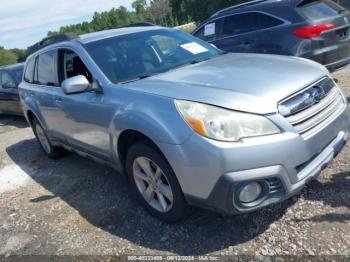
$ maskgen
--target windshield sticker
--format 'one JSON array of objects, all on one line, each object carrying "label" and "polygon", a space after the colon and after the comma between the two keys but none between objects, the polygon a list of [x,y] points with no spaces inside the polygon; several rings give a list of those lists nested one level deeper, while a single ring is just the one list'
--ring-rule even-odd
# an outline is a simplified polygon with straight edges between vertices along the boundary
[{"label": "windshield sticker", "polygon": [[208,52],[208,49],[207,49],[199,44],[194,42],[190,43],[189,43],[181,45],[182,48],[191,53],[195,55],[203,53]]},{"label": "windshield sticker", "polygon": [[216,24],[214,23],[210,23],[212,24],[208,24],[205,26],[204,35],[205,36],[210,36],[215,34],[215,30]]}]

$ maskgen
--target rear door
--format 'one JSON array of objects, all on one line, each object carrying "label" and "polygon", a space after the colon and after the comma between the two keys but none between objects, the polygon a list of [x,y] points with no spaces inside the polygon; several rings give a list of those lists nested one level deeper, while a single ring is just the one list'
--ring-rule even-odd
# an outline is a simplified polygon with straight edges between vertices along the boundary
[{"label": "rear door", "polygon": [[57,136],[57,128],[66,124],[60,121],[62,119],[61,112],[58,108],[56,104],[56,97],[62,92],[60,87],[58,83],[57,66],[57,50],[51,50],[44,53],[39,54],[36,58],[35,63],[35,67],[33,83],[33,90],[30,94],[35,100],[38,104],[40,110],[39,110],[46,124],[48,131],[50,135]]},{"label": "rear door", "polygon": [[286,23],[282,20],[265,13],[259,12],[249,12],[245,13],[237,14],[222,18],[222,27],[218,39],[213,42],[217,47],[229,52],[243,52],[272,53],[276,53],[275,46],[276,45],[271,37],[272,30],[276,27]]},{"label": "rear door", "polygon": [[250,52],[254,44],[254,40],[252,37],[251,32],[254,31],[253,17],[251,13],[245,13],[243,14],[236,14],[224,17],[220,19],[221,21],[222,27],[217,39],[213,43],[219,48],[225,51],[230,52]]}]

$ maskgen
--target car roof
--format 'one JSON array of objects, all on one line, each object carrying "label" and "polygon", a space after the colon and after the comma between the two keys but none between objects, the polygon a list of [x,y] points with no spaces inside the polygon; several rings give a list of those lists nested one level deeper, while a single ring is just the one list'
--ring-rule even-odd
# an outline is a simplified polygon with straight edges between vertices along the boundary
[{"label": "car roof", "polygon": [[[303,1],[306,0],[255,0],[247,2],[241,4],[235,5],[221,10],[212,15],[211,17],[201,23],[192,33],[193,34],[197,33],[204,25],[213,21],[229,15],[239,14],[239,13],[259,11],[260,10],[264,12],[269,12],[276,16],[276,9],[278,12],[278,7],[282,6],[287,7],[285,6],[295,7]],[[291,19],[290,17],[288,18],[282,17],[280,18],[287,19]],[[292,12],[288,15],[292,16]]]},{"label": "car roof", "polygon": [[31,58],[31,57],[36,55],[41,52],[44,52],[48,50],[53,47],[55,48],[59,47],[63,44],[69,42],[75,42],[81,44],[85,44],[96,41],[113,37],[127,35],[137,33],[150,31],[157,30],[161,29],[166,30],[166,28],[158,26],[153,25],[148,23],[139,23],[133,24],[127,26],[114,29],[100,31],[92,33],[84,34],[79,36],[71,33],[66,33],[49,37],[46,38],[30,47],[29,46],[30,54],[27,59]]},{"label": "car roof", "polygon": [[163,29],[165,29],[163,27],[155,26],[139,26],[137,27],[126,27],[115,29],[101,31],[82,35],[79,36],[79,43],[80,41],[83,45],[84,44],[104,39],[119,36],[137,33],[156,30]]},{"label": "car roof", "polygon": [[236,5],[221,10],[217,12],[210,17],[210,19],[215,18],[217,18],[223,15],[231,14],[232,13],[233,14],[237,12],[242,12],[251,10],[255,10],[258,8],[267,6],[276,7],[278,4],[283,5],[295,5],[304,0],[255,0],[251,1]]},{"label": "car roof", "polygon": [[2,67],[0,67],[0,71],[2,69],[11,69],[9,70],[14,69],[18,69],[22,67],[24,67],[24,63],[18,63],[16,64],[9,65]]}]

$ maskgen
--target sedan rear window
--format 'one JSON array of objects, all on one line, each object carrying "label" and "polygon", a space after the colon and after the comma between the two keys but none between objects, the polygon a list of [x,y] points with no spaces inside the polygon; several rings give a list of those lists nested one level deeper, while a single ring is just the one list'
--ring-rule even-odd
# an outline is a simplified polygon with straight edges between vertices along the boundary
[{"label": "sedan rear window", "polygon": [[309,20],[317,20],[322,19],[328,17],[336,16],[344,10],[344,8],[332,2],[325,0],[306,0],[301,2],[298,6],[299,11],[303,16]]}]

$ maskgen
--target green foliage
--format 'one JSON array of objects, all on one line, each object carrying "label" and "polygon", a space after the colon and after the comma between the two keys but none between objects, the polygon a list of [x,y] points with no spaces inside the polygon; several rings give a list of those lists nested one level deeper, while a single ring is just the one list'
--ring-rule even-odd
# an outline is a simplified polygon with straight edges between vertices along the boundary
[{"label": "green foliage", "polygon": [[[248,0],[161,0],[135,0],[132,4],[133,10],[131,11],[122,6],[118,8],[114,8],[109,11],[94,14],[92,21],[80,23],[62,27],[56,32],[49,31],[47,36],[70,32],[79,35],[92,32],[115,28],[138,22],[149,22],[171,27],[186,24],[190,22],[201,22],[205,20],[218,10],[247,1]],[[7,50],[0,46],[0,66],[26,61],[25,60],[29,53],[27,49],[13,49]],[[350,8],[349,0],[333,0],[336,2],[342,4],[347,7]]]},{"label": "green foliage", "polygon": [[20,49],[16,48],[14,49],[10,49],[9,51],[16,55],[17,59],[17,61],[18,63],[25,62],[26,59],[29,54],[29,53],[28,49]]},{"label": "green foliage", "polygon": [[17,63],[18,61],[19,63],[19,55],[20,51],[19,49],[13,50],[7,50],[2,47],[0,47],[0,66],[4,66]]},{"label": "green foliage", "polygon": [[182,24],[194,21],[197,22],[201,22],[207,19],[213,14],[218,11],[224,8],[239,4],[248,1],[242,0],[214,0],[216,1],[210,0],[170,0],[170,4],[172,11],[173,17],[177,20],[179,24]]},{"label": "green foliage", "polygon": [[128,11],[125,7],[113,8],[109,11],[101,12],[102,13],[95,12],[95,13],[91,22],[85,22],[67,26],[62,27],[56,32],[48,32],[48,36],[70,32],[79,35],[87,33],[115,28],[142,21],[154,22],[152,18],[146,9],[147,6],[144,0],[137,0],[132,4],[137,11]]}]

